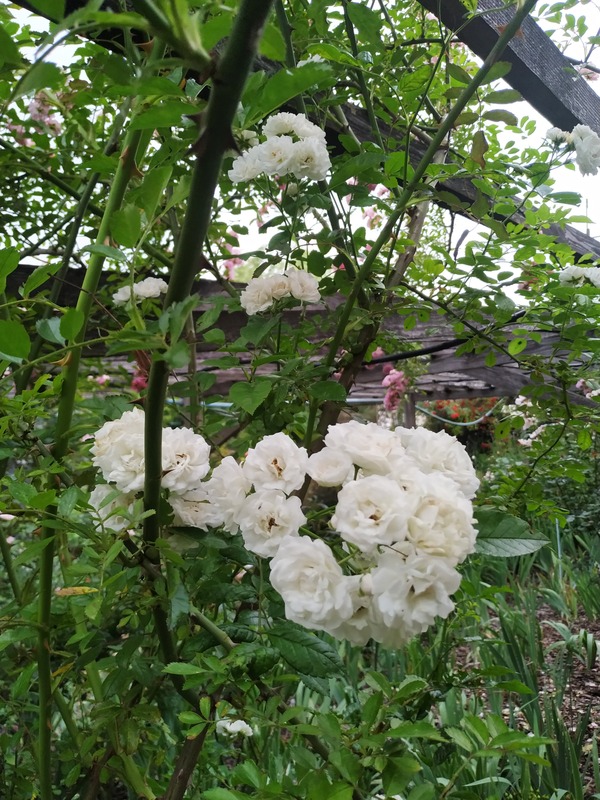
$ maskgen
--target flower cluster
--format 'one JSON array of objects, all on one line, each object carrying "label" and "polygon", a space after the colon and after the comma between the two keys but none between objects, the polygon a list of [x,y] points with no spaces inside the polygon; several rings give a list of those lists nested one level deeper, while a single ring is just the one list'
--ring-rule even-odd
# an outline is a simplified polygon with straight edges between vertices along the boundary
[{"label": "flower cluster", "polygon": [[566,144],[574,148],[576,162],[582,175],[596,175],[600,166],[600,137],[586,125],[577,124],[570,133],[555,127],[549,129],[545,137],[555,145]]},{"label": "flower cluster", "polygon": [[305,115],[282,112],[269,118],[261,131],[266,140],[251,147],[235,159],[228,174],[233,183],[251,180],[262,174],[282,176],[290,174],[299,179],[305,178],[315,181],[323,180],[331,166],[329,155],[327,151],[324,131],[307,119]]},{"label": "flower cluster", "polygon": [[133,299],[135,301],[140,299],[157,298],[167,291],[168,285],[164,280],[152,277],[149,277],[134,284],[121,287],[118,291],[113,294],[113,303],[117,306],[124,305]]},{"label": "flower cluster", "polygon": [[240,736],[248,738],[253,736],[253,729],[244,721],[239,719],[237,720],[233,720],[225,718],[217,721],[216,726],[216,733],[227,738],[232,739],[236,738]]},{"label": "flower cluster", "polygon": [[243,308],[250,315],[267,310],[276,301],[285,298],[291,297],[302,302],[314,303],[319,301],[320,295],[317,278],[305,271],[289,266],[285,272],[251,279],[241,294],[240,301]]},{"label": "flower cluster", "polygon": [[[332,636],[362,645],[370,638],[394,648],[427,629],[437,617],[446,618],[454,607],[451,597],[462,580],[456,568],[474,549],[476,536],[471,500],[479,484],[466,449],[445,432],[434,433],[423,428],[390,430],[353,421],[330,426],[322,449],[311,456],[283,432],[266,436],[248,451],[242,464],[229,455],[208,476],[209,447],[201,436],[186,429],[163,428],[163,488],[168,489],[175,524],[204,530],[219,529],[233,535],[240,533],[248,552],[271,560],[271,583],[284,600],[286,617],[307,628],[329,632]],[[124,530],[136,496],[143,486],[144,461],[143,434],[144,413],[136,408],[96,432],[92,458],[108,484],[96,487],[91,501],[108,527]],[[310,479],[320,486],[337,489],[335,507],[318,515],[322,524],[328,519],[328,528],[319,536],[309,531],[298,493]]]},{"label": "flower cluster", "polygon": [[410,380],[402,370],[391,369],[382,381],[382,386],[387,389],[384,399],[384,406],[387,411],[392,412],[397,410],[401,400],[409,386]]},{"label": "flower cluster", "polygon": [[[127,525],[126,517],[119,513],[124,510],[130,513],[137,494],[143,490],[145,470],[144,447],[144,412],[137,407],[126,412],[118,419],[107,422],[96,432],[91,450],[94,465],[98,467],[106,483],[98,485],[92,493],[90,503],[105,526],[116,531],[123,530]],[[162,487],[170,492],[169,499],[176,514],[175,503],[179,505],[184,516],[195,504],[197,487],[209,471],[210,447],[202,436],[188,429],[167,427],[162,429]]]},{"label": "flower cluster", "polygon": [[[284,541],[271,561],[271,582],[284,599],[287,617],[308,628],[327,631],[335,637],[363,645],[370,637],[393,648],[427,629],[437,616],[446,618],[454,606],[450,598],[461,582],[456,567],[474,549],[476,534],[473,524],[471,499],[479,484],[466,451],[455,439],[442,431],[436,434],[422,428],[387,430],[373,424],[348,423],[330,426],[322,451],[309,457],[308,473],[319,486],[339,486],[337,501],[330,523],[333,532],[327,541],[300,536]],[[334,548],[342,551],[344,570],[334,553]]]},{"label": "flower cluster", "polygon": [[600,267],[581,267],[572,265],[562,269],[558,276],[560,284],[571,285],[583,285],[586,280],[596,288],[600,288]]}]

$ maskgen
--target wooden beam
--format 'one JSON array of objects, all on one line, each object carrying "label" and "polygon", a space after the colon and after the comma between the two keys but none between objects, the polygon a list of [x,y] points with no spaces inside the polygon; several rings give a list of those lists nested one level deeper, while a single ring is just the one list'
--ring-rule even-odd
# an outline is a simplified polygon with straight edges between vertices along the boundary
[{"label": "wooden beam", "polygon": [[[586,124],[600,136],[600,98],[532,18],[528,17],[524,22],[518,35],[510,42],[500,59],[511,63],[512,67],[504,80],[523,95],[524,99],[553,125],[569,131],[577,124]],[[478,15],[466,23],[468,12],[460,0],[416,0],[426,9],[436,15],[447,28],[457,31],[457,37],[483,60],[496,42],[503,28],[514,17],[514,7],[499,8],[499,0],[478,0]]]}]

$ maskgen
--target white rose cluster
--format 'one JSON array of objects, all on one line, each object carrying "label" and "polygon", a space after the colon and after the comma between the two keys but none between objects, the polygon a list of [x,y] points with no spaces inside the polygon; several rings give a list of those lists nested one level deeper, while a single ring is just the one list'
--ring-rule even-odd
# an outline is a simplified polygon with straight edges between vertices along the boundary
[{"label": "white rose cluster", "polygon": [[[286,617],[309,629],[324,631],[362,646],[371,638],[388,647],[397,647],[429,628],[437,617],[446,618],[455,607],[451,598],[462,580],[456,568],[475,548],[476,535],[471,501],[480,484],[464,446],[445,432],[434,433],[423,428],[388,430],[371,423],[349,422],[330,426],[322,450],[310,456],[284,432],[264,436],[247,454],[241,464],[229,455],[209,474],[209,447],[202,437],[186,429],[163,428],[163,487],[167,490],[176,525],[241,534],[247,551],[271,560],[271,583],[284,601]],[[98,430],[92,450],[93,461],[107,482],[93,490],[91,503],[107,527],[122,531],[144,481],[143,411],[136,408]],[[309,479],[338,493],[334,507],[318,511],[320,534],[304,530],[307,522],[298,493]]]},{"label": "white rose cluster", "polygon": [[121,306],[126,304],[132,299],[135,301],[150,298],[158,298],[162,294],[166,293],[168,286],[166,282],[162,279],[149,277],[133,284],[124,286],[119,289],[113,294],[112,298],[114,306]]},{"label": "white rose cluster", "polygon": [[600,166],[600,137],[588,125],[577,124],[570,133],[555,127],[550,128],[546,134],[546,138],[555,145],[565,144],[575,149],[575,161],[582,175],[596,175]]},{"label": "white rose cluster", "polygon": [[596,288],[600,288],[600,267],[581,267],[572,265],[562,269],[558,276],[559,282],[564,285],[577,286],[583,285],[587,281]]},{"label": "white rose cluster", "polygon": [[[271,582],[285,602],[286,617],[308,628],[327,631],[335,637],[363,645],[371,638],[389,647],[397,647],[428,628],[436,617],[446,618],[454,608],[451,597],[461,582],[456,566],[474,551],[476,537],[471,500],[480,484],[465,448],[453,437],[443,432],[434,433],[423,428],[387,430],[372,423],[364,425],[354,421],[329,427],[324,449],[308,458],[307,472],[319,486],[340,488],[330,522],[332,533],[325,541],[302,536],[284,541],[271,561]],[[334,549],[342,552],[343,569],[335,555]]]},{"label": "white rose cluster", "polygon": [[242,306],[248,315],[254,315],[269,308],[278,300],[291,297],[302,302],[313,303],[320,301],[320,295],[317,278],[305,271],[289,266],[285,273],[280,273],[252,278],[239,297]]},{"label": "white rose cluster", "polygon": [[252,180],[262,174],[270,176],[282,176],[290,174],[299,179],[305,178],[315,181],[324,180],[331,165],[327,149],[324,130],[308,120],[305,115],[281,112],[269,118],[263,127],[262,134],[266,140],[251,147],[235,159],[228,174],[233,183],[237,183]]},{"label": "white rose cluster", "polygon": [[[126,520],[119,511],[131,511],[136,495],[143,490],[145,471],[144,446],[144,428],[145,416],[143,410],[135,406],[132,410],[124,412],[120,418],[107,422],[96,432],[91,450],[93,464],[99,469],[106,483],[98,485],[91,494],[90,503],[105,526],[117,532],[127,527]],[[189,429],[164,427],[162,431],[162,487],[169,490],[169,498],[176,516],[193,519],[199,502],[197,496],[198,487],[210,468],[209,459],[210,447],[203,437]]]}]

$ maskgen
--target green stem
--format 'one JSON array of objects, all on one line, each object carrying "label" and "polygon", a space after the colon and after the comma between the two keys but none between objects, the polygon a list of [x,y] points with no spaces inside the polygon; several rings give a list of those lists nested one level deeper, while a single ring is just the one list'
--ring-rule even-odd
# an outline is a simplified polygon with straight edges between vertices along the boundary
[{"label": "green stem", "polygon": [[[46,520],[42,525],[41,541],[48,541],[40,559],[38,610],[39,633],[38,638],[39,731],[39,779],[41,800],[51,800],[53,794],[51,774],[51,734],[52,684],[51,676],[50,637],[55,528],[51,526],[57,508],[50,508]],[[64,376],[58,408],[55,443],[52,454],[59,463],[68,451],[70,430],[75,402],[81,352],[79,345],[83,343],[89,318],[105,260],[102,255],[94,253],[90,258],[76,307],[82,314],[82,327],[71,343],[74,345],[69,362],[64,369]],[[125,139],[124,147],[98,231],[96,243],[103,245],[108,238],[111,216],[120,206],[135,166],[138,147],[142,135],[142,131],[129,131]]]},{"label": "green stem", "polygon": [[7,576],[16,601],[19,606],[21,606],[22,595],[20,586],[14,569],[11,552],[3,530],[0,529],[0,548]]},{"label": "green stem", "polygon": [[[220,173],[223,156],[232,139],[231,127],[246,79],[254,59],[258,42],[272,5],[272,0],[242,0],[224,55],[217,66],[213,87],[206,112],[206,126],[196,146],[197,160],[194,169],[188,204],[176,252],[165,302],[165,308],[188,297],[200,262],[204,243],[211,217],[212,202]],[[146,475],[144,491],[145,510],[155,511],[159,505],[162,466],[161,455],[161,437],[162,419],[167,387],[168,367],[165,361],[158,360],[153,363],[149,377],[146,411],[145,453]],[[159,535],[159,521],[155,513],[144,520],[144,538],[147,544],[153,544]]]},{"label": "green stem", "polygon": [[[346,328],[358,296],[380,252],[393,233],[396,223],[404,213],[414,193],[454,124],[468,103],[484,80],[510,40],[514,37],[523,21],[535,5],[537,0],[526,0],[523,6],[508,24],[476,74],[465,88],[453,107],[443,121],[416,168],[412,179],[405,187],[398,199],[395,210],[391,214],[360,268],[341,313],[339,322],[329,348],[325,363],[328,368],[332,366],[346,331]],[[318,408],[314,402],[309,411],[306,440],[311,441]]]}]

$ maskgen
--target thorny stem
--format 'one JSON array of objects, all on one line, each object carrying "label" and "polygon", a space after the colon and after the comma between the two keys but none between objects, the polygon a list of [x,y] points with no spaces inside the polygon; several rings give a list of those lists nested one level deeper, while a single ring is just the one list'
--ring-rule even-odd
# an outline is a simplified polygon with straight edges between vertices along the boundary
[{"label": "thorny stem", "polygon": [[[272,0],[242,0],[225,52],[216,67],[212,89],[205,117],[205,125],[194,148],[197,158],[193,173],[188,204],[177,247],[164,305],[165,309],[186,299],[190,294],[195,276],[202,264],[202,252],[212,213],[212,203],[221,170],[222,159],[232,140],[231,127],[246,79],[253,62],[262,31],[272,7]],[[158,564],[159,558],[154,546],[159,535],[160,527],[157,511],[159,507],[162,472],[162,447],[161,434],[168,381],[168,366],[166,361],[158,359],[153,362],[149,376],[145,420],[145,469],[144,510],[154,512],[144,519],[143,538],[148,558]],[[153,611],[155,624],[164,661],[177,660],[178,656],[161,599],[157,596]],[[194,706],[197,702],[195,693],[185,690],[173,675],[177,691]]]}]

